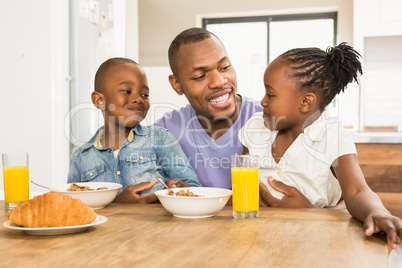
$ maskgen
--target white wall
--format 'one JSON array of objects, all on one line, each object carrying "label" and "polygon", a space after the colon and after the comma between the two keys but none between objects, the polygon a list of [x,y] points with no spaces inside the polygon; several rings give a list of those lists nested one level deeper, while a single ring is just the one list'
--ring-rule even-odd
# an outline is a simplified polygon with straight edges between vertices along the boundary
[{"label": "white wall", "polygon": [[402,1],[398,0],[353,0],[353,7],[356,12],[353,19],[354,37],[355,48],[359,51],[364,51],[364,38],[371,36],[389,36],[402,35],[402,17],[401,13],[402,9]]},{"label": "white wall", "polygon": [[[68,55],[68,46],[64,46],[67,37],[63,34],[63,29],[68,26],[68,0],[59,1],[45,0],[40,1],[22,0],[15,1],[4,1],[0,10],[0,79],[1,83],[0,94],[0,111],[2,115],[0,137],[0,152],[17,151],[27,151],[30,156],[30,179],[45,183],[52,183],[65,176],[68,168],[68,142],[64,135],[64,116],[68,108],[68,64],[65,59]],[[0,199],[4,199],[3,190],[3,178],[1,172]],[[31,191],[37,191],[36,187],[31,187]]]},{"label": "white wall", "polygon": [[[398,131],[402,132],[402,112],[400,104],[402,99],[400,79],[402,72],[401,64],[402,54],[401,44],[402,30],[402,0],[354,0],[354,32],[355,48],[362,53],[363,75],[361,79],[362,91],[362,114],[361,127],[367,126],[395,126],[399,127]],[[383,106],[386,101],[386,107]],[[370,37],[369,41],[366,39]]]},{"label": "white wall", "polygon": [[138,62],[139,60],[139,37],[138,30],[139,26],[138,15],[138,0],[126,0],[125,7],[126,5],[126,22],[125,29],[126,37],[125,47],[126,57]]},{"label": "white wall", "polygon": [[171,73],[170,67],[166,66],[155,66],[149,67],[145,66],[144,69],[147,75],[148,84],[150,89],[150,101],[151,105],[147,115],[142,124],[146,125],[150,125],[163,116],[167,112],[178,109],[188,104],[188,101],[184,95],[178,96],[173,90],[170,85],[168,81],[168,77]]}]

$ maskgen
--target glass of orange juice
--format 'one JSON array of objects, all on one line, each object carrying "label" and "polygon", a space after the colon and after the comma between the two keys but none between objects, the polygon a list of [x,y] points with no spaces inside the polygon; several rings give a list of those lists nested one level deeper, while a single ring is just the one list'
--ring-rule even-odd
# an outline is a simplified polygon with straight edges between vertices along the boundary
[{"label": "glass of orange juice", "polygon": [[259,180],[258,174],[259,170],[259,157],[251,155],[231,155],[232,193],[233,218],[254,218],[259,216]]},{"label": "glass of orange juice", "polygon": [[3,172],[4,188],[5,202],[5,206],[6,210],[12,209],[20,203],[29,199],[29,158],[28,153],[22,152],[14,152],[10,153],[4,153],[2,156]]}]

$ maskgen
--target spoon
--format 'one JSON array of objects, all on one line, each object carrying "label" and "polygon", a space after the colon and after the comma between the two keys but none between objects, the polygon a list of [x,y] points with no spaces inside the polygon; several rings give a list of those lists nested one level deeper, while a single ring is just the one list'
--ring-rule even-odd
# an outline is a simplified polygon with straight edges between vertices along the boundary
[{"label": "spoon", "polygon": [[51,191],[56,191],[60,192],[63,191],[57,188],[46,186],[40,184],[31,180],[31,184],[32,183],[40,187],[46,188],[47,189]]},{"label": "spoon", "polygon": [[175,195],[175,194],[173,190],[169,187],[167,185],[164,181],[162,177],[158,176],[156,176],[156,179],[167,188],[169,192],[171,192],[174,197]]}]

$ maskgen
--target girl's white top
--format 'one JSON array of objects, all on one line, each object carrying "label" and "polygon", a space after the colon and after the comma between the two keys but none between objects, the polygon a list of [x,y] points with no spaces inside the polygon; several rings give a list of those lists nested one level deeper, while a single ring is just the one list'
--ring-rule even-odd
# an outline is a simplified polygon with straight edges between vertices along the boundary
[{"label": "girl's white top", "polygon": [[250,118],[239,132],[239,139],[249,151],[249,155],[258,155],[261,159],[259,174],[259,180],[265,184],[272,195],[277,198],[281,199],[283,194],[273,189],[268,183],[267,179],[270,175],[275,179],[282,182],[287,185],[295,187],[308,198],[311,203],[319,207],[334,206],[337,204],[341,196],[341,191],[339,183],[330,170],[331,165],[336,165],[336,159],[343,155],[350,154],[357,154],[355,146],[351,134],[346,131],[341,124],[339,118],[330,116],[328,112],[324,111],[319,118],[306,128],[297,138],[286,151],[278,163],[274,161],[271,151],[272,145],[279,131],[272,131],[265,127],[262,112],[256,113]]}]

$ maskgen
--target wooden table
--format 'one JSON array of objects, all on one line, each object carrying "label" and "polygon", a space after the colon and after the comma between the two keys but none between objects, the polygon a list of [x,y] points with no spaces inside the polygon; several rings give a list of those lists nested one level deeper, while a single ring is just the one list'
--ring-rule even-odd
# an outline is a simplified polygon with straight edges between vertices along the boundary
[{"label": "wooden table", "polygon": [[[203,219],[185,219],[173,217],[159,204],[140,205],[136,204],[111,204],[105,208],[95,211],[100,215],[107,216],[107,222],[90,228],[82,233],[54,236],[42,236],[28,235],[21,231],[0,227],[0,267],[218,267],[355,267],[387,267],[388,253],[385,236],[364,237],[362,224],[350,216],[347,211],[330,209],[293,209],[261,208],[259,218],[251,219],[232,219],[232,206],[227,206],[214,217]],[[0,201],[0,218],[1,224],[7,220],[3,201]]]}]

